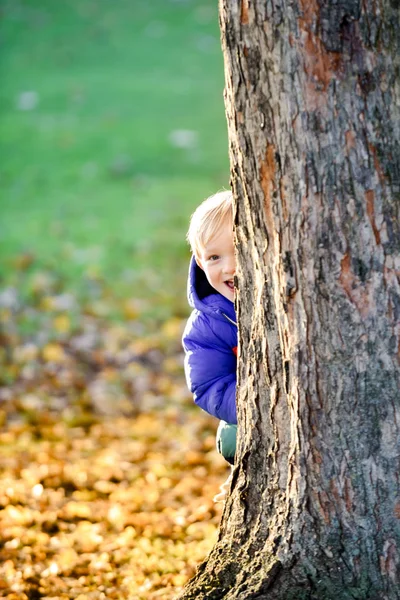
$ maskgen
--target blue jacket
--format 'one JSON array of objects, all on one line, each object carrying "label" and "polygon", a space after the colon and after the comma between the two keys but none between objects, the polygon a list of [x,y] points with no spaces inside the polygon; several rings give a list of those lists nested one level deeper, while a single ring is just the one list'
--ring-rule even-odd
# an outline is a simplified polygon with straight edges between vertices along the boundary
[{"label": "blue jacket", "polygon": [[188,287],[188,297],[189,303],[194,309],[187,323],[183,336],[183,345],[185,352],[185,373],[188,386],[194,397],[194,401],[204,410],[214,416],[231,424],[237,423],[236,408],[236,365],[237,331],[235,310],[232,302],[214,290],[207,280],[203,270],[199,268],[192,256],[189,270]]}]

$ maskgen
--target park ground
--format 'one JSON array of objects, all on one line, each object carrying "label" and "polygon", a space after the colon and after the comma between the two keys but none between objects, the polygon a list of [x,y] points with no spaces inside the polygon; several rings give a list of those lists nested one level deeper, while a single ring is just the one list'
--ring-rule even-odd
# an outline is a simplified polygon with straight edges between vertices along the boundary
[{"label": "park ground", "polygon": [[185,294],[188,251],[184,238],[190,213],[204,197],[228,185],[227,139],[222,96],[223,78],[216,3],[212,0],[173,0],[135,1],[73,0],[63,3],[4,0],[2,4],[0,118],[0,465],[0,596],[8,600],[65,599],[172,600],[211,548],[215,540],[222,507],[211,500],[226,476],[226,466],[214,449],[216,422],[194,407],[184,382],[180,339],[188,311]]}]

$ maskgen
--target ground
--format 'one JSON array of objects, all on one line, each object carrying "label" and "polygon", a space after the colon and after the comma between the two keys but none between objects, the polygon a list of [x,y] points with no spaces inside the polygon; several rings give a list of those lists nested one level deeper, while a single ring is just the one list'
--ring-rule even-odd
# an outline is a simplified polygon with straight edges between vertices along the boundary
[{"label": "ground", "polygon": [[[216,421],[193,406],[183,377],[180,338],[184,319],[169,319],[155,332],[134,337],[135,323],[140,324],[139,313],[134,313],[122,323],[111,323],[93,314],[75,313],[73,327],[69,316],[53,308],[63,297],[47,296],[37,300],[42,321],[41,330],[27,342],[24,333],[24,309],[3,308],[1,409],[0,414],[0,583],[1,597],[11,600],[30,600],[39,598],[98,599],[104,598],[148,600],[173,598],[211,548],[216,538],[221,506],[213,502],[213,496],[227,475],[226,463],[215,451]],[[44,319],[46,315],[51,339],[47,339]],[[29,305],[31,317],[35,307]]]}]

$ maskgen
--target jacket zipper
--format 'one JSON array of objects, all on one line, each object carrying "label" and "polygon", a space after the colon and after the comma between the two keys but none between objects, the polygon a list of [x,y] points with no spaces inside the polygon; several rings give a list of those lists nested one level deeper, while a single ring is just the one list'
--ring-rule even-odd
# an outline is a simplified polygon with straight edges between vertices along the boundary
[{"label": "jacket zipper", "polygon": [[236,322],[231,319],[222,311],[220,311],[220,315],[221,314],[231,323],[236,327],[238,327]]}]

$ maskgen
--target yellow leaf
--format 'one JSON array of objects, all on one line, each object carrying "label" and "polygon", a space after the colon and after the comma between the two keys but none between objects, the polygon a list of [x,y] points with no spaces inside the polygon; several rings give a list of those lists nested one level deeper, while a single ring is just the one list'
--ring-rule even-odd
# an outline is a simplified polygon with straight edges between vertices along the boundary
[{"label": "yellow leaf", "polygon": [[157,380],[157,387],[160,392],[166,395],[170,395],[172,389],[173,383],[170,378],[169,378],[165,376],[159,376]]},{"label": "yellow leaf", "polygon": [[78,553],[83,552],[88,553],[95,552],[104,541],[103,537],[100,533],[100,524],[93,524],[88,521],[80,521],[76,526],[72,537],[73,537]]},{"label": "yellow leaf", "polygon": [[51,311],[55,309],[55,304],[54,300],[52,296],[46,296],[41,299],[40,304],[41,309],[47,311]]},{"label": "yellow leaf", "polygon": [[192,465],[199,465],[204,464],[205,456],[204,458],[204,453],[198,452],[194,450],[188,450],[190,451],[186,452],[185,459],[187,464]]},{"label": "yellow leaf", "polygon": [[47,362],[51,362],[60,363],[64,362],[65,358],[65,354],[62,346],[56,343],[49,343],[43,348],[42,353],[43,359]]},{"label": "yellow leaf", "polygon": [[54,328],[57,332],[62,333],[66,333],[70,331],[70,320],[68,316],[64,314],[63,314],[56,317],[53,322]]},{"label": "yellow leaf", "polygon": [[183,332],[183,328],[184,320],[174,317],[165,322],[162,327],[162,332],[167,338],[172,339],[176,339],[180,338]]},{"label": "yellow leaf", "polygon": [[152,341],[150,339],[140,338],[142,339],[137,339],[131,342],[128,347],[130,351],[138,355],[146,353],[148,350],[152,349],[153,345]]},{"label": "yellow leaf", "polygon": [[69,518],[75,518],[75,517],[83,519],[87,519],[91,517],[92,513],[90,505],[86,503],[80,502],[76,502],[70,501],[65,507],[65,512]]},{"label": "yellow leaf", "polygon": [[108,552],[102,552],[99,556],[95,556],[91,562],[91,567],[96,571],[103,571],[107,570],[107,571],[111,570],[110,560],[110,556]]},{"label": "yellow leaf", "polygon": [[123,310],[124,316],[128,319],[133,320],[137,318],[139,314],[137,304],[133,299],[129,299],[124,302],[123,306]]},{"label": "yellow leaf", "polygon": [[107,519],[115,528],[119,530],[123,530],[126,520],[126,515],[121,506],[117,504],[113,504],[109,509],[107,515]]},{"label": "yellow leaf", "polygon": [[174,575],[173,575],[171,579],[173,585],[178,587],[183,586],[186,582],[188,578],[186,575],[178,574]]},{"label": "yellow leaf", "polygon": [[163,370],[169,373],[174,374],[179,374],[183,372],[183,360],[181,359],[181,355],[177,356],[179,357],[169,357],[164,360],[163,366]]},{"label": "yellow leaf", "polygon": [[110,382],[117,381],[119,376],[117,369],[110,367],[104,368],[101,375],[103,379]]}]

